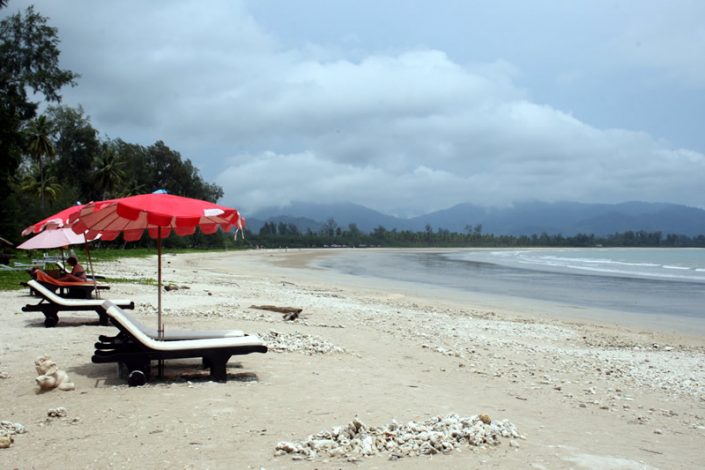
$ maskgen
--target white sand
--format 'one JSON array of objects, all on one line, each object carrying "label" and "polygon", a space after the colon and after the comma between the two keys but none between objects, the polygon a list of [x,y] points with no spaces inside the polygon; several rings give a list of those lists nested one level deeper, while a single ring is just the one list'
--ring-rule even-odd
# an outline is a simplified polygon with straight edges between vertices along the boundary
[{"label": "white sand", "polygon": [[[445,466],[449,468],[705,468],[705,341],[704,337],[577,320],[601,312],[581,312],[577,315],[546,315],[538,302],[497,305],[497,299],[437,295],[397,283],[358,279],[303,267],[310,258],[327,254],[322,251],[262,251],[230,254],[165,255],[165,280],[188,288],[164,293],[166,328],[238,328],[252,333],[314,336],[320,344],[345,350],[322,353],[272,352],[231,358],[227,384],[209,382],[193,361],[167,362],[167,377],[133,389],[116,377],[116,365],[90,363],[97,334],[113,334],[115,328],[98,326],[96,314],[61,312],[59,327],[46,330],[40,313],[20,313],[21,305],[35,301],[24,291],[0,293],[4,305],[0,335],[0,377],[3,400],[0,419],[24,424],[28,433],[16,435],[13,447],[0,450],[0,468],[102,468],[136,466],[143,468],[426,468]],[[452,413],[465,417],[481,413],[513,422],[525,439],[488,448],[466,447],[446,455],[424,456],[391,461],[383,454],[352,463],[336,458],[296,461],[289,456],[274,457],[275,446],[281,440],[297,440],[337,425],[345,425],[356,416],[369,425],[381,426],[395,419],[401,423]],[[36,393],[34,359],[43,353],[52,357],[76,385],[76,391]],[[137,316],[156,325],[156,287],[131,283],[113,284],[108,296],[135,299]],[[152,258],[102,264],[98,270],[116,277],[156,278],[156,259]],[[254,304],[303,307],[303,321],[283,322],[280,314],[248,308]],[[66,418],[47,418],[47,410],[61,405],[69,411]]]}]

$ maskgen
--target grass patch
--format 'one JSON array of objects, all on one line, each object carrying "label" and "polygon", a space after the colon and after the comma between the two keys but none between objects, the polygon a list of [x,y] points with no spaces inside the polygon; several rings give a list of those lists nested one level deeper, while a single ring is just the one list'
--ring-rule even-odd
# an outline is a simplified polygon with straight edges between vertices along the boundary
[{"label": "grass patch", "polygon": [[0,271],[0,291],[7,291],[21,289],[20,282],[26,282],[30,280],[30,278],[26,271],[22,270],[18,270],[8,271],[2,270],[4,271]]},{"label": "grass patch", "polygon": [[103,283],[112,284],[133,284],[146,285],[157,286],[157,280],[150,278],[115,278],[107,277]]},{"label": "grass patch", "polygon": [[[149,257],[157,255],[156,247],[121,248],[91,247],[90,254],[92,262],[108,262],[120,259]],[[20,289],[20,283],[31,279],[25,270],[0,270],[0,291]],[[235,249],[211,248],[167,248],[163,250],[163,255],[176,254],[234,251],[240,251]],[[41,259],[43,250],[31,251],[16,250],[12,257],[12,262],[22,263],[30,265],[34,259]],[[147,278],[128,279],[124,278],[107,278],[106,283],[130,283],[157,286],[157,279]],[[82,265],[88,269],[88,256],[81,246],[74,246],[73,248]],[[54,250],[52,254],[58,255],[58,251]],[[66,251],[63,256],[68,257]]]}]

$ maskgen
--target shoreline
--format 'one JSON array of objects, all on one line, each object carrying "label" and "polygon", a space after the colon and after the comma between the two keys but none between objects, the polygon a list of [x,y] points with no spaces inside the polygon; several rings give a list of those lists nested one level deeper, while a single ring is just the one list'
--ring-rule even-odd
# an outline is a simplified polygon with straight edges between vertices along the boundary
[{"label": "shoreline", "polygon": [[[309,259],[325,255],[291,250],[164,255],[164,280],[180,287],[164,294],[165,328],[238,329],[269,338],[270,352],[235,357],[229,362],[227,383],[212,383],[189,361],[166,361],[167,377],[133,389],[116,377],[114,364],[92,364],[90,360],[97,334],[113,334],[115,328],[98,326],[95,313],[62,313],[57,328],[43,329],[41,313],[18,313],[22,305],[36,301],[20,290],[0,294],[6,306],[0,331],[0,379],[7,404],[0,413],[0,419],[23,424],[28,433],[15,435],[13,447],[0,450],[0,462],[6,467],[52,467],[52,462],[73,461],[75,468],[108,468],[133,462],[151,468],[231,468],[235,461],[240,468],[377,468],[422,469],[438,466],[455,468],[695,468],[705,466],[705,345],[702,338],[556,318],[506,306],[504,310],[488,308],[459,299],[435,298],[420,290],[371,279],[357,280],[324,270],[306,268]],[[385,452],[356,461],[322,455],[310,460],[294,460],[292,455],[274,455],[278,442],[296,440],[358,419],[370,426],[425,420],[450,414],[462,416],[483,415],[513,423],[523,439],[504,439],[496,446],[475,447],[466,445],[451,453],[391,460]],[[33,360],[42,353],[51,356],[77,386],[75,391],[35,393]],[[148,325],[155,321],[156,287],[129,283],[114,283],[108,296],[135,300],[134,315]],[[100,263],[97,272],[123,278],[156,276],[156,257]],[[279,314],[250,308],[262,304],[303,307],[301,320],[285,323]],[[66,418],[47,418],[48,408],[66,407]],[[274,339],[298,339],[282,350]]]},{"label": "shoreline", "polygon": [[[341,253],[352,252],[350,248],[335,248],[331,249],[271,249],[262,251],[264,260],[275,267],[292,270],[291,275],[304,276],[312,282],[321,282],[321,277],[336,281],[340,285],[348,285],[356,289],[369,292],[386,291],[420,299],[430,299],[457,307],[472,305],[478,309],[492,310],[506,317],[541,321],[545,316],[549,319],[568,323],[593,324],[608,328],[625,329],[636,332],[668,335],[685,339],[690,343],[699,344],[705,340],[705,319],[678,315],[662,315],[650,313],[637,313],[620,310],[581,306],[527,298],[475,292],[463,292],[457,289],[411,282],[346,274],[323,268],[314,265],[318,260]],[[414,249],[372,248],[365,251],[376,252],[442,253],[455,250],[435,248]]]}]

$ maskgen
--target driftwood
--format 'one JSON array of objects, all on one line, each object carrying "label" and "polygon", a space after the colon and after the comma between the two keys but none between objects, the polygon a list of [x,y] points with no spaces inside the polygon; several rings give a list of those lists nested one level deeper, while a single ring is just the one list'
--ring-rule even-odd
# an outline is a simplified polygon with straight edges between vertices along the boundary
[{"label": "driftwood", "polygon": [[302,308],[286,307],[281,307],[270,305],[251,305],[250,308],[272,311],[284,314],[284,320],[289,321],[297,319],[302,311]]}]

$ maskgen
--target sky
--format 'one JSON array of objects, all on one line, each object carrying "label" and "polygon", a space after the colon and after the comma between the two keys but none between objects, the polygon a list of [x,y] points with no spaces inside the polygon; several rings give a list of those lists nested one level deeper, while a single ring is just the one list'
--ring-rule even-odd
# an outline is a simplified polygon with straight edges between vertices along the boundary
[{"label": "sky", "polygon": [[145,145],[161,140],[199,167],[203,178],[224,187],[222,202],[246,213],[293,202],[353,202],[396,216],[413,216],[467,202],[487,206],[505,206],[524,201],[565,201],[612,203],[631,201],[670,202],[705,208],[705,2],[698,0],[495,0],[404,1],[400,0],[268,0],[36,1],[11,0],[0,16],[7,16],[31,4],[59,30],[62,66],[80,74],[77,87],[63,89],[64,104],[82,107],[102,136]]}]

